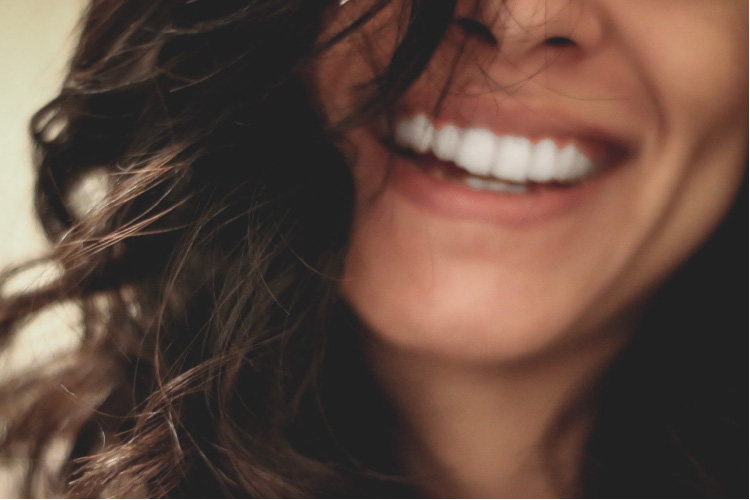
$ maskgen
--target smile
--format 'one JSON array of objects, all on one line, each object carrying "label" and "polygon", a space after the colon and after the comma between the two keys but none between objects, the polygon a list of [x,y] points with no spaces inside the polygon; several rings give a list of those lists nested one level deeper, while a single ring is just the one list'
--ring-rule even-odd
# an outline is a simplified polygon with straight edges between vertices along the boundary
[{"label": "smile", "polygon": [[432,167],[425,170],[437,178],[457,180],[471,188],[510,193],[523,193],[536,184],[556,184],[562,187],[581,182],[597,174],[607,165],[612,163],[614,155],[606,153],[606,148],[588,148],[595,153],[587,155],[583,153],[580,146],[572,138],[545,137],[535,140],[519,135],[505,134],[499,135],[488,129],[476,127],[460,127],[452,123],[444,124],[439,128],[424,114],[420,113],[409,118],[401,119],[396,123],[394,139],[398,146],[414,153],[431,155],[443,162],[449,163],[458,168],[451,168],[438,162],[426,162]]},{"label": "smile", "polygon": [[614,196],[618,183],[613,180],[630,178],[625,167],[633,156],[633,144],[627,136],[555,110],[501,110],[471,101],[467,106],[452,106],[450,112],[434,117],[416,109],[397,115],[393,125],[392,139],[383,136],[383,130],[374,133],[381,148],[384,165],[390,165],[389,183],[403,199],[427,212],[443,217],[505,225],[531,224],[592,209]]}]

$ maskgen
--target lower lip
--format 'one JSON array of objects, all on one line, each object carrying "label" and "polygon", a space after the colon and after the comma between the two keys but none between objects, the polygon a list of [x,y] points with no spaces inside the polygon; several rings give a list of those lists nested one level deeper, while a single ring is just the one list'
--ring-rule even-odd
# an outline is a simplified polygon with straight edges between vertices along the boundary
[{"label": "lower lip", "polygon": [[410,202],[438,215],[453,218],[483,221],[505,225],[535,224],[574,212],[584,206],[593,198],[604,189],[616,168],[610,168],[605,172],[582,183],[571,186],[538,186],[523,193],[507,193],[485,190],[479,190],[460,184],[446,180],[439,179],[427,172],[430,161],[440,162],[431,156],[420,160],[420,166],[409,158],[395,155],[390,180],[395,191]]}]

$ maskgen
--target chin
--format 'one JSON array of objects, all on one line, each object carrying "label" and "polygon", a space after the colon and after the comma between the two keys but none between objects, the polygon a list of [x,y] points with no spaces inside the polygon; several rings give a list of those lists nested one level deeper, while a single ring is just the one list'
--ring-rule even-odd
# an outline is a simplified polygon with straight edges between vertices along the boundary
[{"label": "chin", "polygon": [[[352,241],[341,286],[342,295],[361,320],[369,337],[390,347],[424,355],[432,355],[457,362],[492,363],[514,363],[544,355],[591,338],[620,310],[624,310],[622,295],[618,293],[611,301],[603,301],[602,284],[606,271],[598,267],[599,276],[585,276],[578,280],[570,277],[570,268],[549,262],[549,268],[533,258],[526,259],[523,245],[512,243],[508,252],[497,251],[488,241],[496,233],[480,226],[473,231],[447,223],[438,217],[415,216],[412,207],[385,193],[360,219]],[[466,245],[448,245],[450,241],[465,241]],[[579,268],[590,260],[582,258]]]},{"label": "chin", "polygon": [[460,298],[453,302],[450,295],[445,295],[440,299],[418,300],[414,297],[397,298],[393,297],[375,297],[362,290],[345,290],[344,293],[349,304],[359,316],[371,337],[391,348],[440,358],[456,362],[509,364],[531,359],[565,345],[570,340],[566,332],[571,319],[557,311],[543,315],[536,315],[530,319],[523,314],[502,307],[488,308],[478,303],[475,308],[463,307]]}]

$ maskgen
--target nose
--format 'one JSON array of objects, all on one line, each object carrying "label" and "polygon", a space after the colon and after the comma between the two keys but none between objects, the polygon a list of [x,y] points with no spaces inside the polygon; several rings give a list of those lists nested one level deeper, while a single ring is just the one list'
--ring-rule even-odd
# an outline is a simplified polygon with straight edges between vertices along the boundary
[{"label": "nose", "polygon": [[506,0],[492,2],[494,11],[492,28],[499,41],[499,57],[519,69],[526,68],[538,72],[540,63],[548,65],[551,61],[565,59],[565,55],[579,58],[597,47],[604,35],[604,19],[597,9],[597,0]]}]

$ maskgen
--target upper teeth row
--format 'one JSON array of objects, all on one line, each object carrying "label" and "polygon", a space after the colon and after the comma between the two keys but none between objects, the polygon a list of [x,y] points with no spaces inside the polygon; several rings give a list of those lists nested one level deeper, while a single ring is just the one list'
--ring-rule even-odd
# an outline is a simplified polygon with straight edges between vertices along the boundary
[{"label": "upper teeth row", "polygon": [[525,137],[507,135],[497,136],[488,130],[480,128],[468,128],[462,129],[452,125],[447,125],[437,130],[425,114],[418,114],[412,118],[398,121],[395,132],[395,140],[400,145],[421,153],[430,152],[440,160],[449,161],[477,176],[491,176],[502,180],[521,183],[558,181],[569,182],[584,178],[594,170],[594,162],[583,154],[572,144],[560,149],[551,138],[546,138],[534,144]]}]

